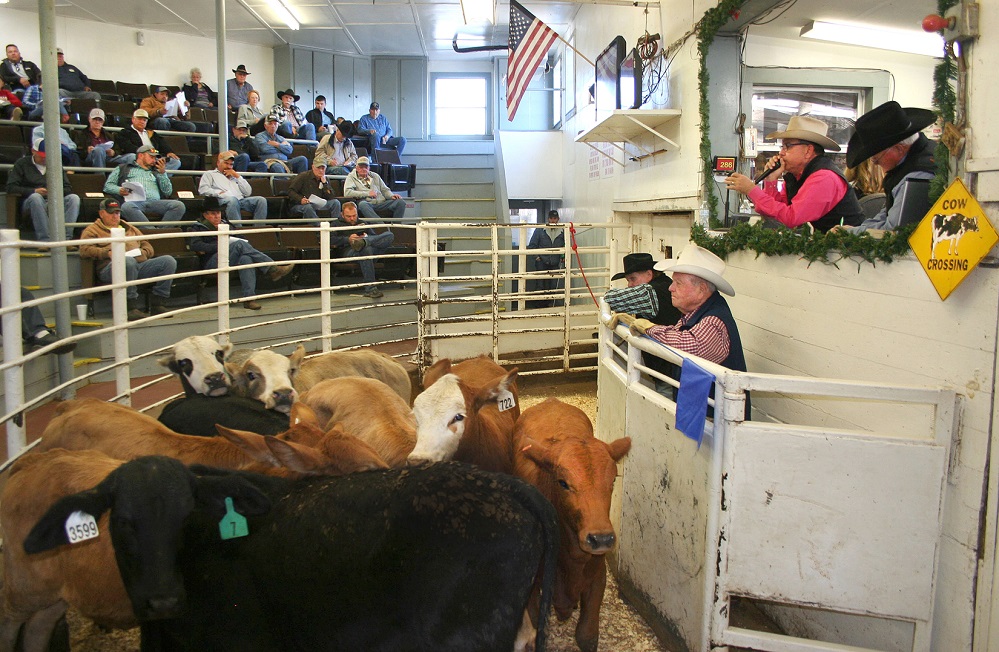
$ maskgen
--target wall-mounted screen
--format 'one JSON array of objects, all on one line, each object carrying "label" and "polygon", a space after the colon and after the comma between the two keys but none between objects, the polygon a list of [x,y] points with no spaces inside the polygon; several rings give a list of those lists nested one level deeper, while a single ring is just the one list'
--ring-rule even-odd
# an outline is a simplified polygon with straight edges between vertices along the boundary
[{"label": "wall-mounted screen", "polygon": [[621,98],[620,77],[621,65],[625,57],[625,41],[623,36],[618,36],[600,53],[595,62],[595,100],[597,119],[601,120],[610,115],[613,110],[621,108]]},{"label": "wall-mounted screen", "polygon": [[638,55],[636,49],[632,49],[623,61],[620,70],[620,108],[632,109],[639,108],[643,102],[642,75],[643,77],[642,60]]}]

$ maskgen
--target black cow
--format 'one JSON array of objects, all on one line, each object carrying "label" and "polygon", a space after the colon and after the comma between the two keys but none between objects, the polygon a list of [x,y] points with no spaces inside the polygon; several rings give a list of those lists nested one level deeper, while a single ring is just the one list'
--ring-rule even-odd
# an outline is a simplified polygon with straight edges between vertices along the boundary
[{"label": "black cow", "polygon": [[214,397],[190,393],[183,397],[178,398],[164,406],[157,420],[175,432],[183,434],[209,437],[217,435],[216,423],[231,429],[243,430],[263,435],[276,435],[287,431],[290,426],[289,414],[267,409],[260,401],[244,397],[231,395]]},{"label": "black cow", "polygon": [[[174,522],[154,534],[162,541],[172,541],[179,549],[176,566],[169,555],[156,567],[161,578],[172,579],[179,564],[188,605],[181,617],[142,623],[143,650],[238,650],[242,652],[335,650],[375,652],[440,651],[512,651],[536,573],[544,578],[536,650],[544,650],[558,544],[557,518],[552,507],[536,490],[514,478],[455,463],[360,473],[334,478],[289,480],[197,467],[190,469],[201,478],[215,477],[246,481],[273,502],[267,514],[249,517],[249,537],[220,540],[218,514],[195,509],[181,531]],[[37,526],[54,532],[48,544],[65,543],[66,509],[53,508]],[[121,548],[115,540],[120,566],[129,548]]]}]

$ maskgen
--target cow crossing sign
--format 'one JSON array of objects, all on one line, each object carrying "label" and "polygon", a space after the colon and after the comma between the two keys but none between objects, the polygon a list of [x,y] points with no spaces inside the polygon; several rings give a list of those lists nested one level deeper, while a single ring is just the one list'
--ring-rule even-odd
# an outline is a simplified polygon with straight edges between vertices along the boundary
[{"label": "cow crossing sign", "polygon": [[978,203],[960,179],[956,179],[938,199],[909,238],[910,246],[941,299],[945,300],[978,264],[999,240],[999,236]]}]

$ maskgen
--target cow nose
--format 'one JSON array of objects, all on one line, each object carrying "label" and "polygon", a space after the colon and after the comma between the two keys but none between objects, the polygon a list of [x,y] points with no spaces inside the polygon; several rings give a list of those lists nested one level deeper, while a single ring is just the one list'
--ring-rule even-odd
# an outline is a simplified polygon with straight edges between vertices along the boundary
[{"label": "cow nose", "polygon": [[295,390],[291,389],[281,389],[273,392],[273,397],[277,405],[290,405],[294,402],[295,394]]},{"label": "cow nose", "polygon": [[614,546],[616,539],[615,535],[612,531],[611,533],[591,534],[587,535],[586,540],[590,548],[595,551],[602,550],[609,550]]},{"label": "cow nose", "polygon": [[222,372],[216,372],[206,376],[204,380],[207,386],[211,388],[225,387],[228,385],[227,380],[227,376]]}]

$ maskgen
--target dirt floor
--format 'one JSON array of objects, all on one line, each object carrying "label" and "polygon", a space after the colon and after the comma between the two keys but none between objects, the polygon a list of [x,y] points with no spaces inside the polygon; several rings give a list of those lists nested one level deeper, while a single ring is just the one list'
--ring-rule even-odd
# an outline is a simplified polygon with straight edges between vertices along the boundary
[{"label": "dirt floor", "polygon": [[[608,652],[667,652],[649,628],[629,605],[624,603],[619,595],[613,576],[609,576],[600,621],[600,650]],[[582,408],[595,422],[596,416],[596,383],[592,376],[568,376],[566,380],[553,382],[551,376],[522,378],[521,404],[523,409],[552,396]],[[69,618],[73,652],[137,652],[139,648],[138,630],[103,631],[70,611]],[[566,622],[560,624],[553,617],[549,647],[549,652],[574,652],[578,649],[573,638],[576,621],[575,615]]]}]

